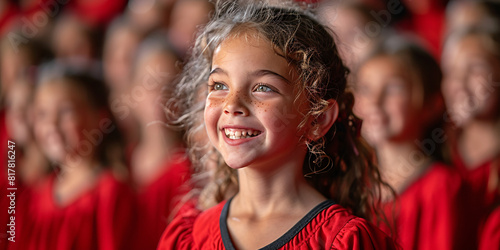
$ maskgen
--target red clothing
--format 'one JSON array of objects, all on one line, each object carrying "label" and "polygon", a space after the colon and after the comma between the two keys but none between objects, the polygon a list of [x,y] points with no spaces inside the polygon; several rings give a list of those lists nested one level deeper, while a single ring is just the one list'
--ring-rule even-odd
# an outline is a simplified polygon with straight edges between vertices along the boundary
[{"label": "red clothing", "polygon": [[[396,24],[396,28],[402,31],[405,31],[413,33],[423,39],[424,45],[436,59],[440,59],[441,55],[441,50],[442,38],[444,30],[445,20],[445,3],[442,1],[427,1],[429,5],[428,9],[420,13],[410,13],[409,17]],[[411,7],[406,9],[411,11]]]},{"label": "red clothing", "polygon": [[[393,241],[381,231],[363,219],[353,216],[344,208],[329,200],[318,205],[294,226],[295,232],[289,231],[277,240],[269,245],[273,249],[395,249]],[[224,220],[227,216],[230,199],[202,213],[193,209],[175,218],[167,228],[162,237],[158,249],[231,249],[232,245],[228,231]]]},{"label": "red clothing", "polygon": [[138,219],[136,227],[136,231],[134,234],[134,249],[155,249],[162,234],[171,218],[170,215],[175,208],[181,198],[187,191],[187,185],[184,185],[190,176],[190,164],[186,157],[181,154],[177,154],[172,160],[165,162],[164,173],[158,178],[147,186],[141,189],[136,195],[138,216],[136,216]]},{"label": "red clothing", "polygon": [[[488,187],[492,165],[496,161],[500,161],[500,158],[487,161],[475,167],[469,168],[467,167],[455,149],[453,156],[453,162],[459,172],[467,183],[472,193],[470,197],[475,198],[476,207],[480,204],[482,209],[490,210],[494,203],[499,200],[499,193],[494,189],[490,191]],[[484,214],[484,210],[480,211],[477,211]]]},{"label": "red clothing", "polygon": [[113,18],[122,13],[127,1],[125,0],[73,0],[68,3],[68,8],[80,17],[82,17],[86,22],[92,26],[101,27],[108,24]]},{"label": "red clothing", "polygon": [[[459,174],[449,167],[438,163],[433,163],[420,178],[413,183],[402,193],[397,198],[397,203],[391,202],[385,205],[385,213],[391,225],[395,226],[396,231],[395,240],[405,249],[474,249],[475,240],[471,240],[475,234],[475,230],[463,225],[469,225],[465,204],[462,204],[465,187]],[[381,229],[388,233],[391,230],[385,225],[381,225]]]},{"label": "red clothing", "polygon": [[61,207],[54,200],[53,186],[56,175],[50,176],[41,186],[38,190],[32,190],[29,207],[26,216],[23,220],[23,224],[18,233],[20,240],[9,246],[13,249],[20,249],[27,250],[34,249],[38,250],[79,249],[123,249],[128,246],[129,232],[131,227],[129,223],[132,213],[132,195],[130,189],[124,184],[119,182],[108,172],[102,172],[94,188],[87,191],[69,205]]},{"label": "red clothing", "polygon": [[487,220],[481,235],[479,246],[479,250],[483,250],[500,249],[500,207],[497,207],[490,215]]},{"label": "red clothing", "polygon": [[0,10],[0,37],[4,37],[8,35],[7,34],[11,29],[18,17],[19,11],[15,5],[10,3],[6,3],[5,5],[6,5],[3,10]]}]

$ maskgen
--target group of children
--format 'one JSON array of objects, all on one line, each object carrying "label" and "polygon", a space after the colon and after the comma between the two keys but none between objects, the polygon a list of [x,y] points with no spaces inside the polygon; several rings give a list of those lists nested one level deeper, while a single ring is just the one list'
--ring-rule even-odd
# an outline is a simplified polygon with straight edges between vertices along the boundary
[{"label": "group of children", "polygon": [[[0,249],[446,249],[500,249],[500,93],[500,28],[499,4],[492,1],[451,1],[444,13],[445,3],[408,1],[403,9],[415,19],[402,21],[395,28],[369,33],[374,24],[384,27],[401,12],[389,1],[386,12],[370,10],[366,4],[329,1],[229,1],[179,0],[153,2],[149,8],[131,0],[123,14],[107,25],[101,57],[93,23],[76,14],[62,13],[55,22],[52,49],[43,52],[37,38],[13,47],[7,35],[1,45],[3,111],[0,115],[1,166]],[[428,19],[444,20],[435,27],[443,30],[442,50],[436,43],[436,35],[423,32],[421,41],[396,29],[412,26],[417,35]],[[14,203],[7,195],[11,187],[16,187]],[[167,22],[159,10],[169,12]],[[7,163],[15,153],[15,166]],[[439,16],[434,8],[443,7]]]}]

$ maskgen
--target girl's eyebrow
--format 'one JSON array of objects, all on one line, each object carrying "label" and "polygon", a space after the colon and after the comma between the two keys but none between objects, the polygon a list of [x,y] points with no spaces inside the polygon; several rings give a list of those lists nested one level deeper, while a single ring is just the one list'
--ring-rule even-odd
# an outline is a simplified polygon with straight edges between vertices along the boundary
[{"label": "girl's eyebrow", "polygon": [[273,71],[269,70],[258,70],[251,73],[250,74],[250,75],[255,76],[261,76],[270,75],[275,76],[283,80],[287,83],[290,84],[290,81],[288,79],[281,75]]},{"label": "girl's eyebrow", "polygon": [[[273,71],[269,70],[264,70],[264,69],[262,70],[257,70],[253,72],[250,73],[249,76],[261,76],[270,75],[275,76],[281,79],[287,83],[289,84],[291,83],[288,79],[281,75]],[[215,68],[210,72],[209,76],[216,73],[220,73],[226,75],[227,75],[227,72],[224,70],[220,68]]]}]

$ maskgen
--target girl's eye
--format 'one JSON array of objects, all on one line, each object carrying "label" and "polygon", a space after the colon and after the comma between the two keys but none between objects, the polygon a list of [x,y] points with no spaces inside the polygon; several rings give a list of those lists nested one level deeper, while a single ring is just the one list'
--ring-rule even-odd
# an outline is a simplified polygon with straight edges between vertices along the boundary
[{"label": "girl's eye", "polygon": [[255,90],[257,92],[274,92],[274,90],[269,87],[265,85],[258,85]]},{"label": "girl's eye", "polygon": [[227,86],[223,85],[225,84],[219,83],[215,83],[212,85],[212,89],[215,90],[224,90],[228,89]]}]

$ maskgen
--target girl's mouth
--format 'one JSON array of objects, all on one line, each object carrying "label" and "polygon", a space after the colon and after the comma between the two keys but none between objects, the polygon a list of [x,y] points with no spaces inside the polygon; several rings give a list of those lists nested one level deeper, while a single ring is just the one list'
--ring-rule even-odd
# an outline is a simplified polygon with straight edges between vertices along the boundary
[{"label": "girl's mouth", "polygon": [[234,140],[239,139],[249,138],[257,136],[262,133],[261,131],[249,129],[240,129],[230,128],[226,128],[224,129],[223,129],[225,134],[227,138]]}]

